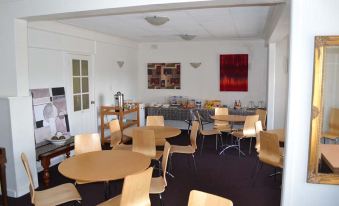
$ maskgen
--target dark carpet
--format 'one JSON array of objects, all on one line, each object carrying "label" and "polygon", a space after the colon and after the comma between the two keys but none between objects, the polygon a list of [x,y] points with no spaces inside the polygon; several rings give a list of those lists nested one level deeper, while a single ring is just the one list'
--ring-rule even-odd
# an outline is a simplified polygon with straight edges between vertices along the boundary
[{"label": "dark carpet", "polygon": [[[235,206],[280,206],[281,180],[281,176],[269,177],[275,169],[265,164],[254,179],[252,175],[257,163],[257,154],[253,148],[250,156],[248,153],[249,141],[245,140],[242,143],[242,148],[246,155],[239,158],[238,153],[235,149],[230,149],[226,151],[224,155],[218,156],[215,149],[215,136],[205,137],[204,149],[202,155],[198,150],[196,154],[197,172],[195,172],[191,156],[174,154],[172,158],[172,172],[176,178],[167,176],[168,185],[163,195],[163,203],[167,206],[185,206],[188,202],[189,192],[194,189],[203,191],[225,197],[232,200]],[[87,206],[92,206],[104,201],[104,190],[105,188],[103,183],[92,183],[94,184],[76,185],[83,199],[82,205]],[[51,176],[51,186],[74,181],[63,177],[58,171],[56,166],[50,168]],[[28,194],[19,198],[9,198],[9,205],[21,206],[30,205],[30,196]],[[179,144],[184,145],[189,143],[189,139],[185,130],[180,136],[169,140],[171,144]],[[111,182],[111,197],[121,193],[123,180]],[[159,195],[151,195],[152,206],[160,205]],[[39,172],[39,184],[42,185],[42,174]],[[198,137],[199,149],[200,147],[200,138]],[[40,186],[38,190],[47,188]],[[156,170],[155,174],[159,174]]]}]

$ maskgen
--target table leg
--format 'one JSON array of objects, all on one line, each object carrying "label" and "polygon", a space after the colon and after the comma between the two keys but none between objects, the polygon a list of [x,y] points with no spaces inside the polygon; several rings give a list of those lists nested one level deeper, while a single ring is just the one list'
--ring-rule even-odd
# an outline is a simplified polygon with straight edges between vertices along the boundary
[{"label": "table leg", "polygon": [[69,158],[70,156],[70,151],[69,149],[66,153],[66,158]]},{"label": "table leg", "polygon": [[50,176],[49,172],[50,160],[49,158],[43,158],[41,162],[43,167],[43,181],[45,186],[49,186]]},{"label": "table leg", "polygon": [[105,187],[105,200],[108,200],[110,196],[110,182],[109,181],[105,181],[104,183]]},{"label": "table leg", "polygon": [[1,185],[2,199],[3,205],[6,206],[8,205],[7,194],[7,189],[5,169],[6,168],[5,164],[1,164],[0,168],[1,178]]}]

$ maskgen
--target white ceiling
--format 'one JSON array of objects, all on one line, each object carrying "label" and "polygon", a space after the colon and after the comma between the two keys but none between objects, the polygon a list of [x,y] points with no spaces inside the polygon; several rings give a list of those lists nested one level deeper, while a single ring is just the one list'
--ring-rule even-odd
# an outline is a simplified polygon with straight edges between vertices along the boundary
[{"label": "white ceiling", "polygon": [[[178,35],[183,34],[198,35],[193,41],[198,40],[233,39],[255,39],[264,38],[265,26],[270,16],[270,11],[273,6],[252,6],[248,7],[238,7],[214,8],[170,11],[159,12],[127,14],[106,16],[99,16],[82,18],[59,20],[59,22],[120,37],[139,42],[168,41],[182,41]],[[147,16],[164,16],[169,17],[170,21],[163,25],[159,26],[155,26],[150,24],[143,19]]]}]

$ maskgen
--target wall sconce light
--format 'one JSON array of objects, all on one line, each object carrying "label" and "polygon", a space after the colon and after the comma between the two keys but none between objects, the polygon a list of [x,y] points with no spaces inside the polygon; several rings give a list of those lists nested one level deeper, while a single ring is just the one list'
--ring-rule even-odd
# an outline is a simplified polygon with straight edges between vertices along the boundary
[{"label": "wall sconce light", "polygon": [[120,69],[121,68],[122,68],[124,64],[124,61],[117,61],[117,63]]},{"label": "wall sconce light", "polygon": [[190,65],[194,68],[196,68],[200,67],[202,63],[200,62],[191,62]]}]

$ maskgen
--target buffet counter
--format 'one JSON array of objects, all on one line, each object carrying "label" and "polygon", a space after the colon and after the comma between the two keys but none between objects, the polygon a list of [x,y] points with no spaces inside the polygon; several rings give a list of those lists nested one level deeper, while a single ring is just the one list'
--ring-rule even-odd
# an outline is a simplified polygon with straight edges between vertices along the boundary
[{"label": "buffet counter", "polygon": [[[161,107],[146,107],[145,110],[145,114],[146,116],[151,115],[160,115],[164,116],[164,119],[167,120],[189,121],[193,120],[192,119],[192,113],[194,114],[197,110],[199,113],[205,121],[210,121],[210,122],[214,121],[209,117],[213,115],[214,115],[214,109],[210,109],[194,108],[189,109],[180,107],[167,107],[169,108]],[[229,108],[229,114],[236,115],[251,115],[255,114],[255,109],[237,109]]]}]

